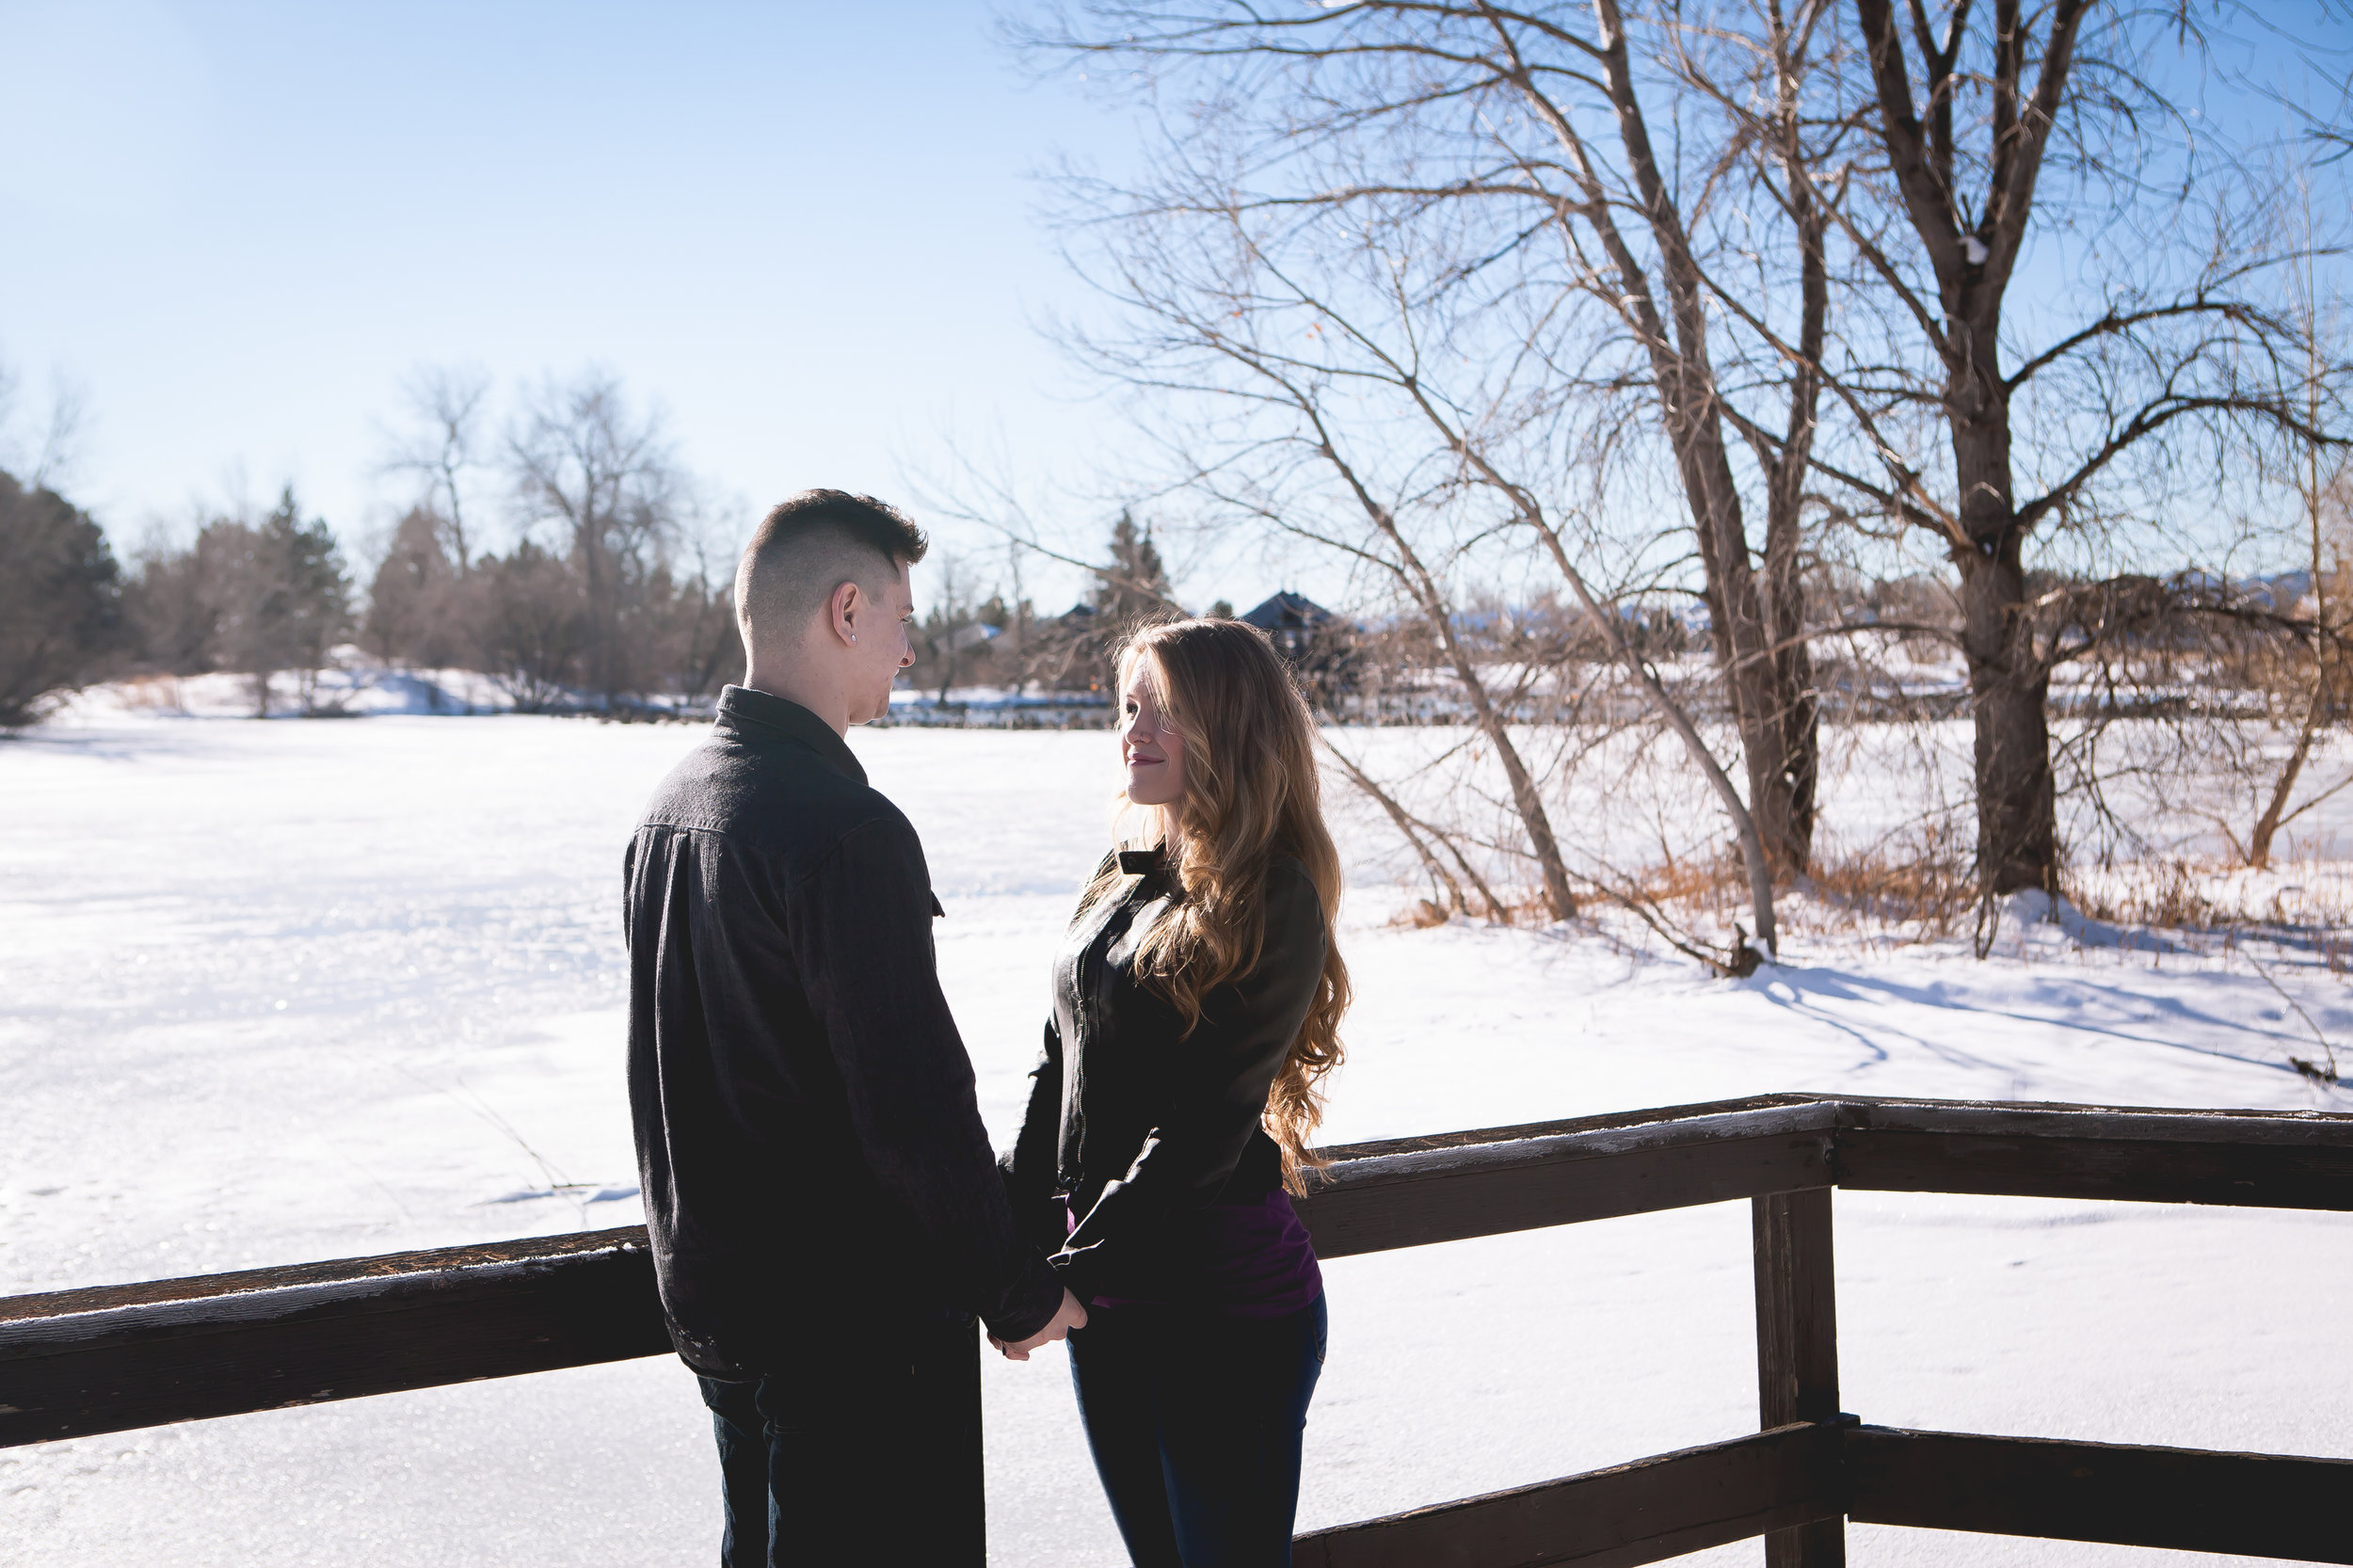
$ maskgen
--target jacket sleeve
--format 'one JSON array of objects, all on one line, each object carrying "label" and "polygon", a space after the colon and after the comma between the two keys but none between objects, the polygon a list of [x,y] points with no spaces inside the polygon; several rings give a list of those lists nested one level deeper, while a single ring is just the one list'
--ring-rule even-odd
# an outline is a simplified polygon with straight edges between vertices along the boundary
[{"label": "jacket sleeve", "polygon": [[1048,1255],[1060,1250],[1064,1240],[1061,1208],[1056,1202],[1064,1076],[1062,1044],[1057,1025],[1050,1015],[1044,1025],[1042,1055],[1032,1072],[1024,1117],[1014,1146],[1000,1159],[1000,1168],[1017,1225]]},{"label": "jacket sleeve", "polygon": [[1128,1272],[1128,1259],[1160,1243],[1162,1224],[1173,1212],[1208,1205],[1231,1176],[1263,1117],[1272,1085],[1306,1016],[1319,985],[1328,939],[1320,896],[1303,870],[1287,860],[1269,870],[1264,932],[1259,960],[1241,980],[1214,989],[1193,1032],[1176,1046],[1168,1103],[1127,1173],[1108,1185],[1052,1262],[1075,1293],[1087,1299],[1098,1278]]},{"label": "jacket sleeve", "polygon": [[852,1131],[875,1180],[929,1244],[938,1275],[957,1304],[972,1310],[1002,1339],[1025,1339],[1042,1328],[1061,1304],[1061,1286],[1042,1256],[1019,1235],[976,1102],[973,1071],[938,984],[931,926],[933,903],[920,848],[911,826],[896,816],[871,820],[846,832],[833,850],[787,892],[789,940],[843,1084]]}]

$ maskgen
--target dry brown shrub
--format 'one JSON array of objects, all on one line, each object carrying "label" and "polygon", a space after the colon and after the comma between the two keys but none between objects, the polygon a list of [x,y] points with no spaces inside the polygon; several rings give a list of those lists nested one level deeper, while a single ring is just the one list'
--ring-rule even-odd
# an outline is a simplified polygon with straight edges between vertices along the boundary
[{"label": "dry brown shrub", "polygon": [[1887,845],[1818,857],[1804,889],[1808,895],[1792,918],[1817,930],[1850,930],[1861,925],[1888,930],[1908,930],[1917,939],[1942,939],[1972,924],[1981,893],[1969,856],[1945,839],[1932,838],[1913,846]]},{"label": "dry brown shrub", "polygon": [[[1887,843],[1819,856],[1806,876],[1785,888],[1778,913],[1785,932],[1849,932],[1861,929],[1919,940],[1940,939],[1970,927],[1979,894],[1967,852],[1933,836],[1914,843]],[[1643,868],[1638,878],[1646,897],[1689,920],[1708,920],[1721,926],[1743,916],[1749,896],[1745,872],[1737,854],[1729,850]]]},{"label": "dry brown shrub", "polygon": [[2212,897],[2199,872],[2217,873],[2227,869],[2217,864],[2194,869],[2190,863],[2176,859],[2147,868],[2143,874],[2089,880],[2073,890],[2076,906],[2089,917],[2116,925],[2183,929],[2218,929],[2252,923],[2242,911],[2224,905]]},{"label": "dry brown shrub", "polygon": [[1711,855],[1688,856],[1641,868],[1634,873],[1634,881],[1651,901],[1659,904],[1723,917],[1736,906],[1744,906],[1748,888],[1745,869],[1736,853],[1726,850]]},{"label": "dry brown shrub", "polygon": [[[2095,921],[2133,931],[2271,943],[2300,952],[2333,974],[2353,979],[2353,862],[2317,855],[2259,873],[2223,857],[2181,857],[2075,868],[2064,888],[2075,909]],[[1933,942],[1969,936],[1977,926],[1982,894],[1968,844],[1958,835],[1931,833],[1819,856],[1807,877],[1784,885],[1778,903],[1782,931],[1786,934],[1862,936],[1878,942]],[[1749,919],[1747,879],[1737,853],[1728,847],[1714,853],[1669,858],[1581,879],[1589,915],[1643,906],[1649,918],[1711,950],[1737,923]],[[1494,923],[1543,927],[1552,920],[1540,888],[1498,885]],[[1393,920],[1400,926],[1425,928],[1445,923],[1453,913],[1433,900],[1409,902]]]},{"label": "dry brown shrub", "polygon": [[1429,897],[1411,901],[1391,917],[1390,925],[1414,929],[1427,929],[1445,924],[1458,916],[1494,925],[1543,927],[1554,919],[1542,889],[1515,889],[1506,887],[1497,889],[1501,907],[1480,914],[1451,910]]}]

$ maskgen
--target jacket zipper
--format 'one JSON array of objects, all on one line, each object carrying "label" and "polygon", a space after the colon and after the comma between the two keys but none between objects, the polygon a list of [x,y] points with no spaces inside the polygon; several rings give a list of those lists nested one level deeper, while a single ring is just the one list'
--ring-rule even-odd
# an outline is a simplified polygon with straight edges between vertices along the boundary
[{"label": "jacket zipper", "polygon": [[[1096,1000],[1112,939],[1109,933],[1122,912],[1128,910],[1136,896],[1151,880],[1148,872],[1107,908],[1079,955],[1075,1004],[1073,1014],[1074,1035],[1083,1036],[1089,1014],[1099,1014]],[[1064,1043],[1064,1068],[1072,1099],[1072,1116],[1075,1131],[1073,1163],[1078,1169],[1058,1173],[1057,1185],[1075,1194],[1084,1164],[1086,1124],[1083,1097],[1072,1063],[1080,1053],[1073,1048],[1076,1041]]]}]

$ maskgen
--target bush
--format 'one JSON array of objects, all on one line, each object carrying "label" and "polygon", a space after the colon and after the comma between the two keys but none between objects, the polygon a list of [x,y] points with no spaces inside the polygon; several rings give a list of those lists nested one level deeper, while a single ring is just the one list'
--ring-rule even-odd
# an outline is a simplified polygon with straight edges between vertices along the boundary
[{"label": "bush", "polygon": [[97,679],[117,648],[120,608],[119,568],[98,523],[46,487],[27,489],[12,476],[0,472],[0,558],[8,567],[0,575],[0,727],[20,727],[39,720],[50,696]]},{"label": "bush", "polygon": [[419,506],[407,513],[396,527],[392,546],[372,581],[362,639],[377,657],[415,668],[438,668],[458,664],[468,657],[460,589],[463,582],[441,541],[447,524],[430,509]]},{"label": "bush", "polygon": [[474,628],[479,667],[500,685],[520,712],[543,712],[568,706],[568,691],[584,677],[592,619],[584,584],[563,558],[524,540],[503,559],[485,556],[467,581],[467,616]]}]

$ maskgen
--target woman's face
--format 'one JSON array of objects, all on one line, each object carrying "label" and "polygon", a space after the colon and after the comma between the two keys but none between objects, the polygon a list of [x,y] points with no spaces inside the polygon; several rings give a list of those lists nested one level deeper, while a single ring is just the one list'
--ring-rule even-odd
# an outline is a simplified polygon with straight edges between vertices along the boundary
[{"label": "woman's face", "polygon": [[1136,806],[1172,807],[1183,794],[1185,784],[1183,738],[1166,726],[1156,696],[1140,659],[1132,667],[1123,696],[1124,728],[1121,732],[1122,748],[1128,775],[1127,796]]}]

